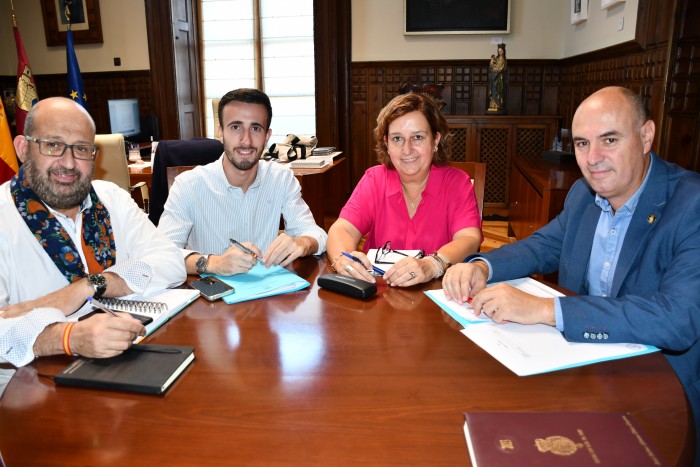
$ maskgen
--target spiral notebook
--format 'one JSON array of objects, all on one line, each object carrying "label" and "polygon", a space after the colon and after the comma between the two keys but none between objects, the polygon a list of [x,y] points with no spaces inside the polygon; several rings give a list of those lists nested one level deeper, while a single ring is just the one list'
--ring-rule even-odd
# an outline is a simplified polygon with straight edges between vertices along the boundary
[{"label": "spiral notebook", "polygon": [[[166,289],[160,292],[147,296],[138,296],[134,295],[121,298],[101,298],[100,302],[111,309],[117,311],[122,311],[145,316],[150,316],[154,320],[146,326],[146,336],[139,336],[134,342],[139,342],[152,333],[200,296],[199,290],[190,289]],[[88,305],[70,317],[71,322],[78,319],[91,311],[92,307]]]}]

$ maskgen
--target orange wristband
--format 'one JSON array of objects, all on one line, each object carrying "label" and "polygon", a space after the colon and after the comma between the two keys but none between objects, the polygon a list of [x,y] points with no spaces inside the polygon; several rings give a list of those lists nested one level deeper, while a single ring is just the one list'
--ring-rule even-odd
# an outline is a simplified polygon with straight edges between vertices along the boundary
[{"label": "orange wristband", "polygon": [[70,334],[73,326],[76,323],[72,322],[68,324],[64,330],[62,342],[63,344],[63,348],[66,355],[72,356],[73,354],[70,347]]}]

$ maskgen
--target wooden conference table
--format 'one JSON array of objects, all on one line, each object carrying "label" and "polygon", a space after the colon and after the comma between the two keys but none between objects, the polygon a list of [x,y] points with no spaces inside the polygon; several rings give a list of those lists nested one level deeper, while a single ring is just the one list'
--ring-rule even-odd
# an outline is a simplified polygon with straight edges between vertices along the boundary
[{"label": "wooden conference table", "polygon": [[366,302],[319,289],[314,281],[319,274],[330,272],[325,259],[308,258],[294,262],[293,270],[313,283],[309,289],[292,294],[232,305],[199,299],[145,341],[195,346],[196,360],[164,396],[54,386],[52,381],[36,374],[56,374],[72,360],[65,356],[42,358],[16,372],[0,401],[0,451],[8,466],[51,465],[412,465],[441,466],[470,465],[463,430],[463,411],[630,411],[668,465],[685,465],[694,453],[694,435],[683,390],[667,361],[659,353],[528,377],[517,377],[461,334],[452,321],[421,291],[441,287],[437,281],[412,289],[394,289],[380,283],[378,296]]}]

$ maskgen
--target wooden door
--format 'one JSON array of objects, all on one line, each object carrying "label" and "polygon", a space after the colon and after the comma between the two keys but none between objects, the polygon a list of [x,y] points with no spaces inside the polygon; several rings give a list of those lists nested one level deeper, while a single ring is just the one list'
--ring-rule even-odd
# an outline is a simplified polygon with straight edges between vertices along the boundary
[{"label": "wooden door", "polygon": [[153,111],[159,118],[161,139],[189,139],[196,136],[203,136],[203,121],[204,111],[200,97],[202,87],[200,77],[199,16],[195,0],[170,0],[166,1],[146,0],[146,10],[153,95]]},{"label": "wooden door", "polygon": [[174,69],[175,75],[176,93],[180,139],[189,139],[203,134],[202,117],[204,112],[199,110],[200,105],[199,52],[199,41],[196,33],[198,29],[198,21],[195,17],[192,0],[170,0],[172,20]]}]

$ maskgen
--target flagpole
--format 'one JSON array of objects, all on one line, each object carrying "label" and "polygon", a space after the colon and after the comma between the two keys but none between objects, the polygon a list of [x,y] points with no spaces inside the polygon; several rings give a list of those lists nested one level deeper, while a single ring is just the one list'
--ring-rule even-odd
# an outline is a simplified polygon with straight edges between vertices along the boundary
[{"label": "flagpole", "polygon": [[68,24],[67,29],[70,30],[72,29],[71,12],[70,7],[72,4],[72,0],[63,0],[64,8],[64,14],[66,17]]},{"label": "flagpole", "polygon": [[14,7],[13,0],[10,0],[11,6],[12,17],[12,21],[13,27],[17,27],[18,26],[16,18],[15,13]]}]

